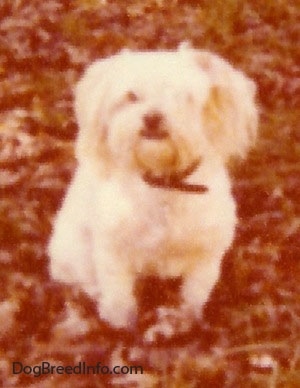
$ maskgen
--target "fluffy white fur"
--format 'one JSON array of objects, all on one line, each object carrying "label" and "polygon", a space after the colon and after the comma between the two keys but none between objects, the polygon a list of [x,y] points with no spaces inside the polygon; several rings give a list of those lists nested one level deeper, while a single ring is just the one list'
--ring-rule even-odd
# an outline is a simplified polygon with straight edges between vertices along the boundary
[{"label": "fluffy white fur", "polygon": [[[254,83],[221,58],[208,52],[182,47],[176,51],[144,52],[124,51],[114,56],[91,64],[76,88],[76,112],[79,128],[76,150],[78,166],[61,209],[56,219],[49,247],[51,272],[54,278],[69,283],[77,283],[98,302],[99,315],[115,327],[126,327],[135,321],[137,311],[134,287],[138,275],[156,275],[162,278],[182,276],[182,311],[198,317],[219,275],[221,259],[233,240],[236,218],[236,214],[226,163],[233,156],[243,157],[256,136],[257,112],[254,100],[255,88]],[[145,179],[147,174],[166,183],[172,178],[183,184],[201,184],[207,187],[207,192],[197,193],[169,187],[156,187]]]}]

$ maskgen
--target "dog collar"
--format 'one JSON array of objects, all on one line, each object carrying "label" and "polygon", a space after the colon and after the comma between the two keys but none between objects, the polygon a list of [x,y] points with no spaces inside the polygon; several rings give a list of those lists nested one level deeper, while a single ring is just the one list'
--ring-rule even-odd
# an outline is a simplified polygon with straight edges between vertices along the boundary
[{"label": "dog collar", "polygon": [[172,190],[176,190],[181,191],[187,193],[197,193],[201,194],[206,192],[208,191],[208,187],[204,185],[198,184],[193,184],[182,181],[177,179],[152,176],[149,174],[145,174],[144,177],[144,181],[147,183],[151,186],[158,188],[162,188]]},{"label": "dog collar", "polygon": [[204,193],[208,191],[208,187],[204,185],[198,184],[189,183],[184,181],[184,178],[194,172],[199,165],[199,161],[195,161],[186,169],[180,173],[164,177],[160,177],[150,174],[152,173],[146,172],[143,177],[143,178],[146,183],[153,187],[181,191],[187,193],[196,193],[200,194]]}]

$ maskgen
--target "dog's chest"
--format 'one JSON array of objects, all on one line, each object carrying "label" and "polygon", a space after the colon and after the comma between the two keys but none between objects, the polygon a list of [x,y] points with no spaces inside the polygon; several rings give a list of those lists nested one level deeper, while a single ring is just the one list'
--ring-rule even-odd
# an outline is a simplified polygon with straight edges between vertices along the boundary
[{"label": "dog's chest", "polygon": [[131,255],[150,256],[161,254],[165,251],[176,251],[187,245],[194,245],[199,240],[195,237],[201,229],[201,223],[195,216],[195,212],[199,214],[199,208],[202,206],[197,196],[193,195],[178,193],[176,191],[150,188],[144,186],[140,187],[128,186],[122,190],[118,190],[114,198],[115,203],[114,208],[114,222],[109,226],[112,228],[110,234],[114,239],[114,245],[119,247],[121,250],[130,252]]}]

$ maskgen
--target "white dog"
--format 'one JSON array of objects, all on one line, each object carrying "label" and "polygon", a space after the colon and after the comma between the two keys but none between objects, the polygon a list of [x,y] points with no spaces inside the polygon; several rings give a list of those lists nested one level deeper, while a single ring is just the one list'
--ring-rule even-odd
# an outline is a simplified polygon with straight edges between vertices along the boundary
[{"label": "white dog", "polygon": [[221,259],[233,240],[236,218],[236,212],[226,165],[231,156],[243,157],[256,136],[257,122],[257,111],[254,100],[255,84],[219,57],[208,52],[182,47],[176,51],[140,52],[123,51],[112,57],[98,61],[90,66],[79,83],[76,92],[76,111],[79,127],[76,151],[78,167],[54,226],[54,230],[49,246],[51,272],[54,278],[70,283],[76,283],[97,301],[100,316],[115,327],[126,327],[133,323],[137,314],[137,303],[134,293],[137,276],[155,275],[161,278],[181,277],[182,312],[198,317],[219,275]]}]

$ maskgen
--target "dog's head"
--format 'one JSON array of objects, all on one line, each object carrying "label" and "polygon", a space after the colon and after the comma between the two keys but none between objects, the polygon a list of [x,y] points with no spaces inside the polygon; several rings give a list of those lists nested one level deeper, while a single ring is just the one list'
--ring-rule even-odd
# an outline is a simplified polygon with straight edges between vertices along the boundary
[{"label": "dog's head", "polygon": [[226,160],[233,155],[243,156],[256,135],[257,115],[254,99],[255,89],[253,82],[216,55],[207,52],[181,47],[178,51],[148,52],[136,52],[124,51],[114,56],[92,64],[78,84],[76,92],[76,112],[79,125],[79,132],[77,154],[79,161],[92,160],[108,173],[116,169],[120,169],[162,177],[183,177],[191,173],[200,165],[204,158],[214,157]]}]

